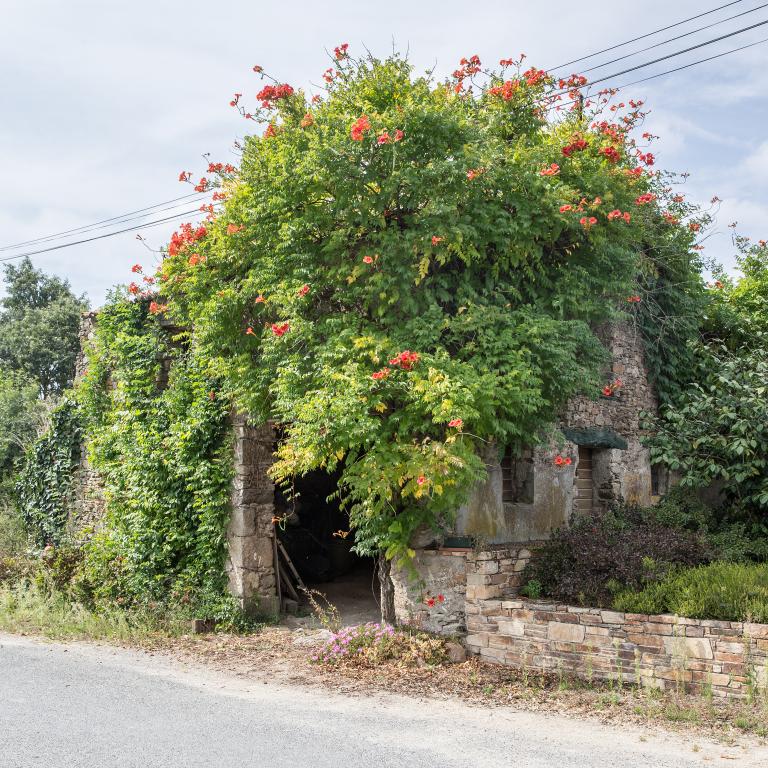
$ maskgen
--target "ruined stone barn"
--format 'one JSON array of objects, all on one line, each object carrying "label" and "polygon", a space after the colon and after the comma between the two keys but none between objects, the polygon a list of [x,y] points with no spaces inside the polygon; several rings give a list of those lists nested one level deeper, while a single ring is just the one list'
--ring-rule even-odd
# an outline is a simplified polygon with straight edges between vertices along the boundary
[{"label": "ruined stone barn", "polygon": [[[657,402],[645,368],[640,333],[628,323],[616,323],[602,328],[599,334],[611,357],[603,379],[614,386],[610,394],[572,399],[561,414],[553,414],[552,438],[521,453],[503,452],[493,445],[486,450],[487,480],[475,489],[466,505],[457,511],[454,529],[438,535],[428,530],[412,542],[419,581],[397,568],[392,573],[397,621],[414,623],[426,629],[446,633],[463,633],[467,627],[467,607],[480,600],[514,596],[521,585],[521,573],[536,546],[575,515],[605,509],[614,501],[648,506],[661,491],[641,437],[641,413],[656,411]],[[327,594],[332,602],[340,603],[348,620],[371,618],[378,611],[373,558],[357,558],[351,551],[353,540],[338,535],[346,526],[343,512],[332,498],[338,478],[320,471],[296,479],[295,499],[287,500],[269,477],[277,437],[271,425],[253,426],[244,415],[233,416],[234,446],[234,474],[226,567],[230,589],[248,611],[272,611],[286,595],[292,576],[279,567],[284,549],[303,582]],[[102,505],[98,481],[82,459],[78,485],[78,515],[93,521]],[[98,317],[92,313],[84,317],[83,341],[89,336]],[[437,611],[428,606],[429,596],[444,596]]]}]

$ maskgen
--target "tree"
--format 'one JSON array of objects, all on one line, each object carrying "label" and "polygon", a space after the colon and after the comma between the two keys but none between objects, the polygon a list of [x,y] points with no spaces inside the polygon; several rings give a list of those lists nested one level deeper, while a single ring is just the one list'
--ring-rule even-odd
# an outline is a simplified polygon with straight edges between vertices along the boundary
[{"label": "tree", "polygon": [[[310,100],[287,84],[266,85],[257,96],[261,106],[247,113],[236,95],[233,103],[245,116],[268,124],[263,135],[246,138],[240,170],[212,162],[208,170],[220,177],[225,209],[202,226],[184,225],[173,237],[157,277],[164,297],[151,307],[191,328],[191,344],[209,360],[210,369],[223,377],[236,404],[258,421],[271,419],[281,427],[274,477],[283,482],[314,469],[341,470],[340,495],[348,509],[358,551],[408,559],[410,538],[419,525],[445,526],[485,471],[481,448],[487,443],[518,447],[536,443],[565,402],[578,392],[598,393],[605,354],[593,331],[602,322],[632,312],[647,287],[643,280],[673,255],[689,265],[693,232],[660,207],[676,210],[666,180],[645,170],[654,156],[637,148],[628,131],[643,117],[634,101],[614,123],[571,111],[561,121],[547,122],[542,106],[563,89],[577,95],[584,78],[555,82],[544,72],[509,61],[483,79],[478,58],[465,59],[449,83],[416,76],[402,58],[354,60],[341,46],[327,75],[327,96]],[[210,189],[211,181],[203,177],[195,188]]]},{"label": "tree", "polygon": [[43,415],[43,404],[39,397],[39,388],[35,382],[25,378],[19,374],[0,368],[0,479],[13,469],[16,461],[33,441],[42,425]]},{"label": "tree", "polygon": [[72,384],[76,357],[79,347],[78,335],[81,312],[87,308],[85,298],[74,296],[68,282],[35,269],[29,259],[25,258],[18,266],[6,265],[5,271],[6,294],[0,302],[0,365],[37,381],[43,398],[60,393]]},{"label": "tree", "polygon": [[694,381],[677,402],[664,410],[661,417],[652,421],[649,442],[653,461],[671,468],[681,476],[681,485],[697,488],[718,484],[725,496],[729,518],[741,518],[758,525],[763,536],[768,532],[766,516],[768,509],[768,366],[767,336],[757,335],[750,347],[732,351],[722,344],[701,345],[697,346],[698,367],[693,373]]}]

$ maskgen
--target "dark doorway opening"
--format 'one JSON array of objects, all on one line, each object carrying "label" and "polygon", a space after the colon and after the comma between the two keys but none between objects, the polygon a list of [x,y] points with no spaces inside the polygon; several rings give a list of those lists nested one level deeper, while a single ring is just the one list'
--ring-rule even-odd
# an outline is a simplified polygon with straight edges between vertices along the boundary
[{"label": "dark doorway opening", "polygon": [[354,544],[354,533],[349,532],[349,521],[336,496],[340,473],[315,471],[296,478],[290,492],[275,490],[276,515],[282,520],[278,526],[278,535],[296,569],[307,587],[319,591],[338,609],[343,623],[347,625],[379,620],[378,589],[374,558],[361,556],[352,551]]}]

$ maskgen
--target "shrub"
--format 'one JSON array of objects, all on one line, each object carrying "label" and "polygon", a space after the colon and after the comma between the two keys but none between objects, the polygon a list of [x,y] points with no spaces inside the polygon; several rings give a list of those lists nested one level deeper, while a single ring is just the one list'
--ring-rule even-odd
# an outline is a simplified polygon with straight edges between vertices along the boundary
[{"label": "shrub", "polygon": [[704,503],[690,489],[678,487],[672,489],[668,495],[657,505],[647,508],[646,513],[649,518],[669,527],[694,531],[703,536],[707,541],[715,559],[735,562],[764,561],[768,560],[768,530],[756,520],[740,520],[740,513],[729,505],[714,509]]},{"label": "shrub", "polygon": [[313,661],[334,665],[346,662],[364,666],[371,666],[387,661],[393,661],[407,666],[443,663],[447,658],[444,639],[421,632],[413,632],[401,629],[396,629],[387,624],[369,623],[341,629],[333,635],[326,645],[311,657]]},{"label": "shrub", "polygon": [[684,617],[715,620],[768,622],[768,565],[715,562],[704,566],[674,570],[659,582],[648,585],[640,591],[625,591],[617,596],[612,605],[617,610],[635,613],[674,613]]},{"label": "shrub", "polygon": [[642,510],[625,508],[572,519],[570,527],[556,530],[523,573],[523,582],[539,581],[544,595],[571,602],[602,606],[610,606],[616,593],[624,589],[639,589],[647,583],[661,579],[676,565],[698,565],[711,559],[708,548],[702,537],[695,533],[666,526],[649,518]]}]

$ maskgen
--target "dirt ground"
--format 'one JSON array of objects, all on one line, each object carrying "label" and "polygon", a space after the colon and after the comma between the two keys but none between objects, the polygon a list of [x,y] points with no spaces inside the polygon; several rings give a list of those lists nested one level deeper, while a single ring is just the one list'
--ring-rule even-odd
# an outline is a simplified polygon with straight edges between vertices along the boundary
[{"label": "dirt ground", "polygon": [[203,664],[211,669],[241,678],[265,678],[278,684],[306,686],[317,689],[327,689],[353,696],[387,692],[432,699],[457,700],[483,707],[506,707],[518,711],[547,712],[611,724],[628,724],[647,727],[650,733],[658,729],[697,734],[729,746],[765,745],[768,741],[768,698],[753,702],[724,702],[681,693],[592,684],[557,675],[545,676],[481,662],[472,658],[456,664],[406,666],[392,662],[369,667],[352,664],[327,666],[310,661],[314,651],[331,636],[326,630],[308,626],[309,619],[289,619],[290,626],[269,627],[255,635],[202,634],[155,640],[144,646],[149,653],[167,655],[185,663]]}]

